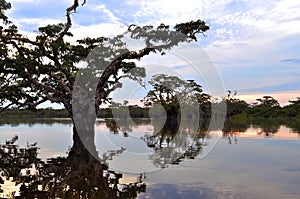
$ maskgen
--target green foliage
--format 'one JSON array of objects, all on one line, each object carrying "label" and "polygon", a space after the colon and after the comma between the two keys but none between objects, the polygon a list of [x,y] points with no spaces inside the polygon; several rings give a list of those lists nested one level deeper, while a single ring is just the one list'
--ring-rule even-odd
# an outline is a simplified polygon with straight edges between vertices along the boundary
[{"label": "green foliage", "polygon": [[253,107],[249,109],[246,110],[246,113],[252,117],[269,118],[284,117],[283,112],[281,107],[268,107],[256,106],[258,107]]},{"label": "green foliage", "polygon": [[178,107],[181,105],[178,103],[185,103],[187,104],[194,103],[198,100],[202,99],[202,87],[193,80],[188,80],[186,81],[181,79],[176,76],[170,76],[163,74],[159,74],[154,76],[153,76],[149,83],[153,88],[148,93],[146,97],[142,100],[146,106],[151,106],[156,104],[160,104],[167,110],[172,107]]},{"label": "green foliage", "polygon": [[12,120],[10,119],[19,120],[33,119],[46,118],[68,118],[69,116],[68,112],[64,109],[50,109],[52,108],[40,109],[32,110],[24,109],[10,108],[1,114],[1,120]]},{"label": "green foliage", "polygon": [[289,116],[287,117],[291,117],[300,118],[299,115],[300,117],[300,97],[298,97],[297,100],[288,101],[291,103],[291,104],[284,107],[283,109],[284,115]]},{"label": "green foliage", "polygon": [[228,91],[228,95],[222,99],[227,102],[227,118],[231,118],[235,121],[245,122],[247,120],[254,121],[258,118],[263,119],[269,119],[292,118],[296,118],[300,113],[300,100],[299,96],[296,101],[288,101],[292,104],[282,107],[279,105],[278,101],[271,96],[265,96],[261,99],[257,99],[258,103],[255,103],[251,105],[242,100],[236,98],[237,93],[235,92]]},{"label": "green foliage", "polygon": [[227,96],[223,98],[227,105],[227,117],[231,117],[242,113],[247,109],[249,105],[243,100],[237,99],[236,97],[237,93],[236,92],[232,93],[229,89]]},{"label": "green foliage", "polygon": [[136,105],[132,105],[134,106],[129,106],[129,108],[130,116],[134,118],[148,118],[149,116],[149,109],[147,108],[143,108]]},{"label": "green foliage", "polygon": [[199,33],[203,33],[208,30],[209,30],[209,26],[203,21],[202,20],[198,20],[196,21],[192,21],[188,23],[177,24],[175,27],[176,31],[180,32],[196,40],[197,40],[195,34]]},{"label": "green foliage", "polygon": [[248,123],[248,116],[245,111],[239,114],[235,115],[234,115],[229,119],[231,119],[236,122],[239,123]]},{"label": "green foliage", "polygon": [[[8,22],[8,17],[6,16],[4,12],[7,10],[9,10],[11,8],[11,4],[7,2],[4,0],[0,0],[0,19],[5,23],[3,24],[7,24],[11,22],[9,20]],[[0,27],[1,28],[0,31],[3,29]]]},{"label": "green foliage", "polygon": [[[205,115],[202,111],[207,111],[209,95],[202,93],[202,87],[193,80],[183,80],[175,76],[170,76],[162,74],[158,74],[153,76],[149,82],[152,87],[142,101],[146,107],[153,107],[151,108],[157,112],[154,116],[161,117],[164,115],[158,110],[161,105],[166,112],[167,122],[177,121],[179,117],[190,118],[188,119],[194,118],[197,114],[199,110],[201,111],[203,117]],[[199,106],[201,102],[203,106],[200,108]]]},{"label": "green foliage", "polygon": [[259,102],[261,103],[256,106],[260,107],[279,107],[279,102],[271,96],[263,96],[263,99],[257,99],[258,103]]},{"label": "green foliage", "polygon": [[[267,119],[282,119],[286,118],[297,119],[298,116],[299,118],[300,110],[300,99],[298,96],[297,100],[288,102],[292,103],[283,107],[279,106],[279,105],[278,101],[271,96],[264,96],[263,99],[257,99],[258,103],[251,105],[244,106],[244,110],[241,112],[237,112],[237,115],[233,114],[235,119],[242,119],[242,118],[254,121],[258,118]],[[235,110],[239,110],[236,107]],[[230,104],[229,102],[229,106],[230,108]]]},{"label": "green foliage", "polygon": [[[50,118],[50,119],[57,118],[68,118],[69,116],[67,110],[63,109],[50,109],[52,108],[40,109],[32,110],[24,109],[10,108],[1,114],[0,122],[3,121],[13,121],[11,120],[21,121],[37,119]],[[128,110],[131,117],[134,118],[147,118],[149,117],[148,112],[148,108],[143,108],[136,105],[131,105],[127,106],[123,105],[121,106],[116,109],[120,108]],[[112,108],[101,108],[98,113],[98,118],[113,118],[114,116],[112,113]]]}]

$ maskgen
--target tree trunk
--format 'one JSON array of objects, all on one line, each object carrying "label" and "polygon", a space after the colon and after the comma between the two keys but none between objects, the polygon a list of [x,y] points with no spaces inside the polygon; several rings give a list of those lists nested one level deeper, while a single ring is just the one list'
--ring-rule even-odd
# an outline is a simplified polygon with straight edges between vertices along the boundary
[{"label": "tree trunk", "polygon": [[172,129],[174,132],[175,134],[178,130],[179,124],[178,120],[179,122],[180,116],[179,109],[175,107],[172,107],[166,110],[167,116],[166,121],[164,125],[163,129]]},{"label": "tree trunk", "polygon": [[[96,146],[94,140],[94,124],[92,128],[90,123],[86,126],[90,128],[79,128],[86,131],[82,132],[78,132],[75,124],[73,127],[73,145],[71,149],[67,158],[66,164],[66,168],[70,168],[71,170],[66,180],[66,184],[70,185],[70,190],[76,190],[82,198],[96,198],[112,199],[117,198],[116,191],[111,189],[108,184],[107,180],[103,176],[103,166],[98,157],[98,153],[96,150]],[[97,188],[97,191],[93,192],[93,188]],[[74,191],[69,194],[74,194]],[[65,196],[67,196],[67,192]]]},{"label": "tree trunk", "polygon": [[97,110],[95,110],[95,106],[91,105],[88,102],[90,101],[85,102],[83,99],[77,100],[79,99],[73,99],[73,103],[69,106],[65,106],[67,109],[72,120],[73,124],[73,145],[71,151],[73,153],[82,152],[83,149],[87,150],[87,151],[95,157],[98,158],[98,154],[96,150],[95,141],[94,143],[95,135],[95,128],[96,114]]},{"label": "tree trunk", "polygon": [[73,125],[73,145],[71,149],[70,153],[74,153],[78,155],[83,152],[85,153],[85,151],[88,152],[95,157],[98,157],[98,153],[96,150],[96,146],[94,140],[94,132],[88,132],[90,133],[84,132],[82,132],[78,133],[78,132],[75,125]]}]

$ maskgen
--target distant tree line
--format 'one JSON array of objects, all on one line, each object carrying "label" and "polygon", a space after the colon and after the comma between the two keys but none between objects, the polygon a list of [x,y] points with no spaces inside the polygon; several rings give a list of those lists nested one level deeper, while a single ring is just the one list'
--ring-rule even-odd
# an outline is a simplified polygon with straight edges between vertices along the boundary
[{"label": "distant tree line", "polygon": [[[0,114],[0,120],[9,119],[25,119],[46,118],[68,118],[68,112],[64,109],[45,108],[41,108],[33,110],[31,109],[27,109],[9,108]],[[125,109],[123,108],[129,109],[130,113],[130,116],[134,118],[148,118],[148,108],[143,108],[136,105],[123,106],[123,105],[117,108],[120,109]],[[112,118],[114,117],[112,113],[112,108],[108,107],[110,108],[101,108],[97,115],[99,119],[100,118]]]},{"label": "distant tree line", "polygon": [[[241,100],[236,97],[236,93],[229,91],[227,96],[223,97],[227,104],[227,108],[226,117],[236,119],[245,119],[254,120],[258,118],[272,119],[281,118],[292,118],[300,120],[300,96],[295,100],[289,100],[290,104],[285,106],[281,106],[276,99],[271,96],[264,96],[261,98],[256,100],[257,102],[249,104],[243,100]],[[2,119],[15,119],[38,118],[68,118],[68,112],[64,109],[43,108],[34,110],[22,109],[15,108],[11,108],[0,114]],[[130,117],[135,118],[149,118],[149,106],[141,107],[137,105],[128,105],[128,101],[125,100],[123,103],[114,103],[109,107],[105,108],[101,108],[97,115],[99,119],[100,118],[114,118],[116,115],[113,114],[113,112],[118,112],[118,116],[126,115],[126,111],[129,111]],[[210,118],[211,104],[216,103],[208,94],[202,93],[199,102],[200,117],[206,119]]]},{"label": "distant tree line", "polygon": [[257,102],[251,104],[247,104],[245,101],[236,99],[234,98],[227,99],[228,108],[227,115],[230,117],[241,118],[245,117],[248,119],[253,120],[257,118],[271,119],[288,118],[293,118],[299,120],[300,120],[300,97],[299,97],[295,100],[289,100],[290,104],[289,104],[285,106],[280,106],[279,102],[274,98],[271,96],[263,96],[263,97],[256,100]]},{"label": "distant tree line", "polygon": [[43,118],[64,118],[68,117],[68,114],[66,110],[64,109],[43,108],[33,110],[31,109],[22,109],[16,108],[12,107],[14,108],[10,108],[5,111],[1,113],[1,119],[24,119]]}]

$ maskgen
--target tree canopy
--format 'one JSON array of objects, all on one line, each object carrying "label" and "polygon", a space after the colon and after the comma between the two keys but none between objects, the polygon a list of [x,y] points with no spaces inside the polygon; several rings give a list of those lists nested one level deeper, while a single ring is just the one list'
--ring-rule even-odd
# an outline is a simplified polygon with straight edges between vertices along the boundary
[{"label": "tree canopy", "polygon": [[279,102],[271,96],[263,96],[263,97],[261,100],[260,98],[256,100],[260,103],[258,106],[269,107],[277,107],[279,106]]},{"label": "tree canopy", "polygon": [[149,91],[147,95],[143,101],[146,106],[150,106],[154,104],[162,104],[166,109],[170,105],[179,105],[180,102],[188,104],[188,103],[192,102],[194,96],[194,98],[198,95],[202,93],[202,87],[193,80],[189,80],[185,81],[176,76],[167,75],[163,74],[154,75],[148,83],[154,88]]}]

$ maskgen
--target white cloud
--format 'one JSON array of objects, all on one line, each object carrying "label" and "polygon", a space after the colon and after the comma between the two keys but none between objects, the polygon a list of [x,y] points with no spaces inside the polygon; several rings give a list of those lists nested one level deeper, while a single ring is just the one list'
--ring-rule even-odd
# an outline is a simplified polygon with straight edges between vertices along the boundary
[{"label": "white cloud", "polygon": [[287,37],[292,34],[300,34],[300,28],[299,24],[300,16],[300,2],[291,0],[281,0],[276,2],[272,0],[261,1],[259,0],[245,0],[241,1],[225,0],[227,1],[192,0],[180,1],[175,3],[169,0],[143,1],[131,0],[128,3],[139,7],[139,12],[133,14],[137,22],[150,24],[157,24],[163,22],[173,25],[177,23],[200,18],[208,22],[212,29],[207,33],[210,44],[207,48],[208,51],[212,52],[211,56],[219,58],[219,52],[226,53],[220,57],[226,59],[226,55],[230,59],[237,56],[243,58],[247,57],[256,54],[260,55],[269,53],[266,49],[270,49],[275,46],[279,46],[279,40],[283,37]]},{"label": "white cloud", "polygon": [[101,4],[91,9],[98,11],[98,9],[101,13],[102,12],[108,16],[109,21],[111,21],[113,23],[119,23],[120,19],[113,14],[104,4]]},{"label": "white cloud", "polygon": [[[129,0],[128,3],[139,7],[139,11],[134,14],[135,20],[136,22],[144,24],[157,24],[164,23],[174,25],[179,22],[183,21],[187,21],[199,18],[199,14],[201,13],[201,1],[197,0],[193,0],[179,1],[175,2],[171,0],[163,0],[147,1]],[[182,21],[177,21],[180,19]]]},{"label": "white cloud", "polygon": [[[51,24],[56,24],[64,22],[58,19],[54,19],[48,18],[49,19],[41,18],[20,18],[17,20],[13,20],[16,24],[17,25],[22,29],[22,26],[25,26],[25,23],[27,27],[33,26],[31,27],[40,27],[45,26]],[[33,29],[32,29],[32,31],[37,31]]]},{"label": "white cloud", "polygon": [[74,39],[80,39],[86,37],[99,37],[104,36],[108,37],[111,36],[115,36],[122,33],[127,30],[127,27],[126,26],[122,24],[102,23],[100,24],[87,26],[83,26],[76,24],[74,24],[72,28],[72,32],[74,35]]}]

